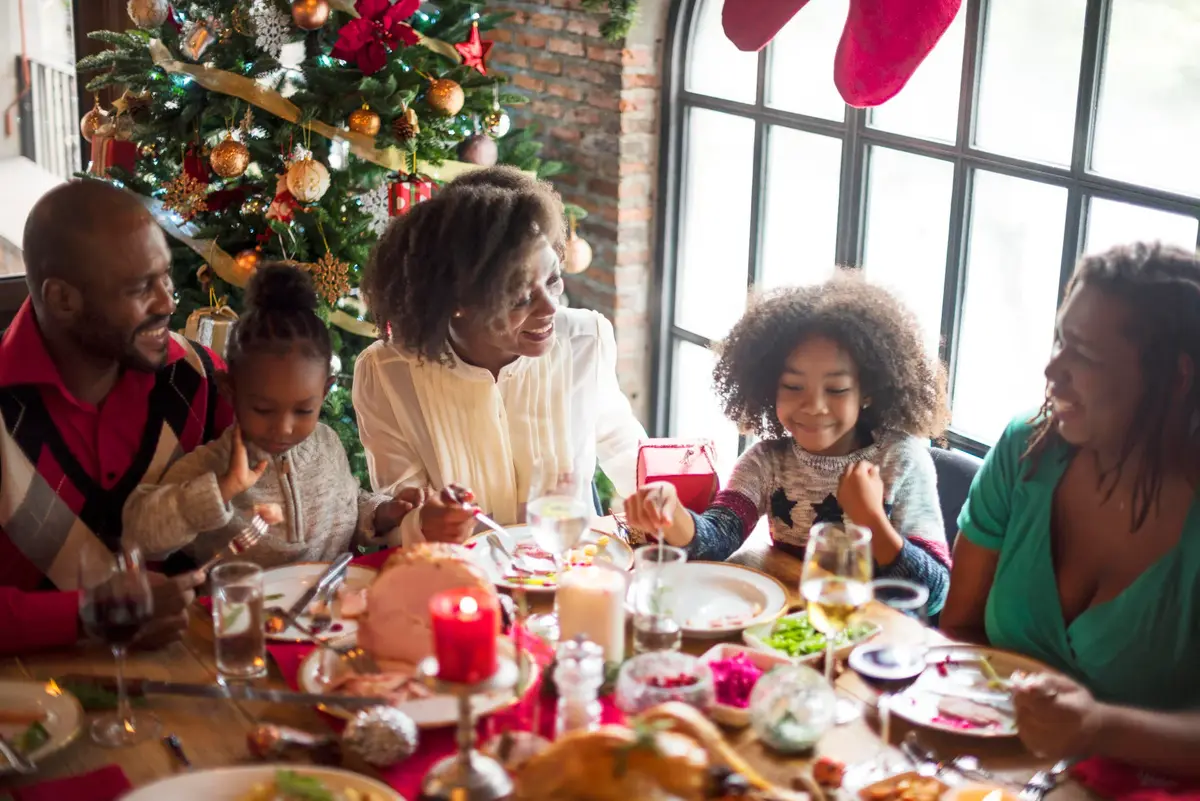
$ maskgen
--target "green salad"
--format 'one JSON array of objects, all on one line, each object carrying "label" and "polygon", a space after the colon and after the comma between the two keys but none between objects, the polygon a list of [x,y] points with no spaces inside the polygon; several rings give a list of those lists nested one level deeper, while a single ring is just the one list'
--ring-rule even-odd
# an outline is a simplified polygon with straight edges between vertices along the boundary
[{"label": "green salad", "polygon": [[[780,651],[791,657],[801,657],[819,653],[826,648],[826,636],[818,631],[809,620],[807,613],[783,618],[776,621],[769,635],[763,641],[772,648]],[[842,645],[859,640],[869,635],[875,627],[871,624],[865,623],[850,626],[839,634],[835,644]]]}]

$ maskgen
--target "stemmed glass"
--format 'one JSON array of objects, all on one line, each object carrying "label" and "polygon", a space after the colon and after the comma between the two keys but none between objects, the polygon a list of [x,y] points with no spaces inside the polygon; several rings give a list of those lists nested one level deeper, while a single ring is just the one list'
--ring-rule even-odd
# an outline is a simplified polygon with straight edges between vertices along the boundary
[{"label": "stemmed glass", "polygon": [[[584,484],[572,474],[564,474],[555,479],[549,489],[534,490],[526,509],[527,523],[534,541],[540,549],[551,554],[555,563],[555,584],[557,585],[567,564],[569,552],[578,545],[590,526],[594,510],[584,490]],[[547,613],[530,618],[529,627],[547,639],[557,640],[558,622],[555,613]]]},{"label": "stemmed glass", "polygon": [[[809,536],[801,578],[800,591],[806,603],[809,620],[826,638],[825,677],[836,692],[835,677],[836,650],[838,642],[854,616],[871,601],[872,593],[872,576],[871,533],[869,529],[851,524],[820,523],[813,527]],[[853,721],[862,715],[858,705],[839,695],[834,722],[839,725]]]},{"label": "stemmed glass", "polygon": [[92,721],[91,736],[94,741],[105,747],[122,747],[134,745],[156,736],[162,727],[157,718],[149,713],[133,713],[127,696],[124,673],[127,647],[132,643],[141,627],[153,617],[153,595],[140,551],[134,547],[127,546],[115,555],[105,551],[82,551],[80,558],[80,619],[87,634],[110,645],[116,662],[116,677],[118,704],[116,712],[98,717]]}]

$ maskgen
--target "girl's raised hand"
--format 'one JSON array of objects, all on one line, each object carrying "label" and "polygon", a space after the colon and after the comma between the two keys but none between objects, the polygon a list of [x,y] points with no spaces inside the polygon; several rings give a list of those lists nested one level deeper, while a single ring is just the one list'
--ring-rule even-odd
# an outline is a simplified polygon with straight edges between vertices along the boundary
[{"label": "girl's raised hand", "polygon": [[840,479],[837,494],[837,500],[845,515],[857,524],[870,527],[886,518],[884,506],[884,487],[878,466],[866,461],[858,461],[848,466]]},{"label": "girl's raised hand", "polygon": [[643,531],[652,532],[668,528],[672,525],[678,505],[678,494],[675,486],[668,482],[654,482],[639,489],[625,500],[624,507],[627,522],[630,526]]},{"label": "girl's raised hand", "polygon": [[233,433],[229,464],[226,473],[217,479],[223,500],[227,503],[254,485],[267,469],[268,461],[262,460],[253,467],[249,465],[247,452],[240,429],[236,424]]}]

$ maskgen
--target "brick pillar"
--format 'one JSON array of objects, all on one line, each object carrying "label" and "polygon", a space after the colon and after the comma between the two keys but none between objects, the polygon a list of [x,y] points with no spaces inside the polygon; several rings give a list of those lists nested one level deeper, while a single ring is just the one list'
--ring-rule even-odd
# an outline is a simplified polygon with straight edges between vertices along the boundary
[{"label": "brick pillar", "polygon": [[618,373],[622,387],[642,421],[650,420],[651,342],[649,301],[654,273],[654,208],[657,178],[659,87],[668,0],[642,0],[639,19],[625,42],[609,43],[599,35],[602,16],[581,11],[578,0],[510,1],[503,5],[513,16],[490,36],[497,43],[489,61],[509,74],[514,88],[530,97],[529,103],[514,110],[515,125],[536,125],[546,146],[544,156],[572,165],[573,173],[554,179],[565,200],[587,208],[590,216],[579,225],[579,232],[593,247],[594,261],[586,273],[568,278],[567,289],[572,305],[598,310],[614,322],[618,346]]}]

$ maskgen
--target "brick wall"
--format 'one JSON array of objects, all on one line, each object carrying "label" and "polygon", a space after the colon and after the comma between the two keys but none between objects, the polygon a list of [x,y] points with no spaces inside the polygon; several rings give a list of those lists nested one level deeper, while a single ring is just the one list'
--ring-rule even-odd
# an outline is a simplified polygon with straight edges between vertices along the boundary
[{"label": "brick wall", "polygon": [[489,62],[509,75],[513,87],[531,100],[514,111],[515,125],[537,125],[546,144],[545,157],[572,164],[573,173],[554,180],[566,200],[586,208],[590,216],[579,225],[579,233],[593,246],[594,260],[588,271],[568,279],[567,292],[573,306],[594,308],[614,321],[619,351],[618,373],[623,389],[643,421],[649,418],[650,358],[649,301],[654,271],[654,209],[657,174],[659,91],[663,33],[666,23],[667,0],[643,0],[635,28],[624,42],[610,44],[599,35],[602,16],[581,11],[578,0],[549,0],[545,2],[508,1],[500,5],[514,14],[505,26],[490,33],[496,44]]}]

